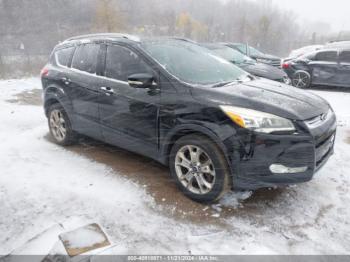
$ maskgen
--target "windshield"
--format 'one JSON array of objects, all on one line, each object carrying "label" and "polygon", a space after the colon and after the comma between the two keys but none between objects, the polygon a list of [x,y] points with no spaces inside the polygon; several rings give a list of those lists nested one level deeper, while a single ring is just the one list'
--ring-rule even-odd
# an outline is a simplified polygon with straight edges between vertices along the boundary
[{"label": "windshield", "polygon": [[263,53],[256,49],[252,47],[245,44],[233,44],[233,47],[238,49],[238,50],[244,54],[248,55],[247,52],[247,46],[249,49],[249,56],[260,56],[264,55]]},{"label": "windshield", "polygon": [[148,53],[170,73],[177,78],[184,82],[192,84],[211,85],[233,82],[247,77],[249,74],[242,70],[231,63],[213,54],[208,50],[193,43],[180,40],[161,40],[163,41],[145,42],[141,44],[143,48]]},{"label": "windshield", "polygon": [[254,62],[254,60],[245,55],[240,52],[229,47],[220,47],[216,48],[208,48],[210,49],[217,55],[229,61],[239,64],[249,62]]},{"label": "windshield", "polygon": [[249,47],[251,57],[252,56],[260,56],[265,55],[263,53],[256,49],[252,47]]}]

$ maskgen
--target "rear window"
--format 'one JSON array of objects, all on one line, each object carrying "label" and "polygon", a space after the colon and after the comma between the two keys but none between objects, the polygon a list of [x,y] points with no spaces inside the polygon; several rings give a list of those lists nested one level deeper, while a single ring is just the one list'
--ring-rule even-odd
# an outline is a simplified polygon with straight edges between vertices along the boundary
[{"label": "rear window", "polygon": [[324,52],[320,52],[316,55],[316,59],[314,60],[321,61],[336,62],[337,60],[337,52],[335,51],[328,51]]},{"label": "rear window", "polygon": [[56,63],[61,66],[68,67],[69,64],[71,60],[75,47],[71,47],[63,49],[62,49],[55,52],[55,55]]},{"label": "rear window", "polygon": [[340,55],[339,57],[340,61],[341,62],[350,63],[350,51],[343,51]]},{"label": "rear window", "polygon": [[80,70],[86,72],[90,73],[95,74],[97,69],[97,65],[100,47],[99,45],[95,44],[86,44],[78,47],[74,55],[72,63],[72,68]]}]

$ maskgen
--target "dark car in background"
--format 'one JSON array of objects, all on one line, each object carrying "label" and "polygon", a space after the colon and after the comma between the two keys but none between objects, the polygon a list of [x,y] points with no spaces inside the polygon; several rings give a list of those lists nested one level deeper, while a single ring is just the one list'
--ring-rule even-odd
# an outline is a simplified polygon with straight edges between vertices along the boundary
[{"label": "dark car in background", "polygon": [[287,84],[291,84],[291,80],[288,76],[283,70],[264,63],[260,63],[236,50],[223,44],[201,44],[205,47],[210,50],[215,54],[238,66],[239,67],[249,73],[256,76],[261,77],[280,82]]},{"label": "dark car in background", "polygon": [[301,88],[307,88],[313,85],[338,86],[341,87],[350,87],[350,48],[348,49],[322,49],[300,57],[293,60],[284,62],[282,67],[292,80],[292,85]]},{"label": "dark car in background", "polygon": [[55,47],[48,63],[42,71],[44,106],[51,134],[55,142],[61,145],[74,144],[79,133],[148,157],[170,167],[172,177],[184,194],[196,201],[209,202],[219,199],[230,188],[246,189],[279,186],[309,181],[332,154],[336,130],[336,118],[328,103],[314,94],[269,80],[255,78],[231,63],[212,54],[208,50],[188,41],[164,38],[160,39],[142,39],[120,34],[82,36],[70,39]]},{"label": "dark car in background", "polygon": [[276,67],[280,67],[281,65],[281,58],[280,58],[276,56],[264,53],[260,51],[255,48],[243,43],[224,43],[225,45],[235,49],[244,54],[245,55],[250,57],[258,62],[267,64]]},{"label": "dark car in background", "polygon": [[323,48],[325,47],[322,45],[308,45],[310,46],[305,46],[291,51],[287,58],[283,59],[283,62],[289,61],[310,53],[314,52]]}]

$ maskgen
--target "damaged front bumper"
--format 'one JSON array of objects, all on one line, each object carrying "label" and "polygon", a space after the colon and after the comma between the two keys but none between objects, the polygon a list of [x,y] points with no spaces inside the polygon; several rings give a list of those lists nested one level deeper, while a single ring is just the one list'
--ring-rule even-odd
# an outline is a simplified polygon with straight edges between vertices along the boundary
[{"label": "damaged front bumper", "polygon": [[248,136],[241,136],[240,141],[228,142],[234,149],[231,153],[231,169],[233,176],[233,185],[234,189],[254,190],[259,188],[284,186],[294,184],[310,181],[314,175],[327,161],[334,152],[334,146],[336,134],[336,119],[334,115],[318,126],[310,128],[301,121],[298,125],[298,133],[290,135],[279,135],[255,133]]}]

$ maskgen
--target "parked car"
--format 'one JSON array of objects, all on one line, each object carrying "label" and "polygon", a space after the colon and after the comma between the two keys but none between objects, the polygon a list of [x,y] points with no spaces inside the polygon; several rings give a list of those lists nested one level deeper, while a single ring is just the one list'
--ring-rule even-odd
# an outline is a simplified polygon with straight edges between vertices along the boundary
[{"label": "parked car", "polygon": [[281,68],[281,58],[278,57],[273,55],[263,53],[255,48],[248,45],[249,44],[237,43],[224,43],[225,45],[235,49],[239,51],[245,55],[250,57],[258,62],[263,63],[277,67]]},{"label": "parked car", "polygon": [[348,40],[344,40],[342,41],[333,41],[329,42],[325,45],[324,46],[325,49],[350,49],[350,41]]},{"label": "parked car", "polygon": [[256,76],[261,77],[280,82],[287,84],[291,84],[291,81],[287,74],[281,69],[272,66],[267,64],[257,62],[253,59],[230,47],[220,44],[203,44],[201,45],[210,50],[215,54],[238,66],[239,67],[249,73]]},{"label": "parked car", "polygon": [[141,39],[121,34],[100,34],[72,38],[55,47],[48,63],[41,72],[43,89],[44,107],[51,135],[57,144],[66,145],[74,143],[79,133],[148,157],[170,167],[170,173],[180,189],[191,199],[202,202],[211,202],[218,199],[230,188],[246,189],[279,186],[309,181],[333,153],[336,125],[335,115],[327,102],[314,94],[266,79],[257,79],[234,65],[216,56],[194,43],[176,39]]},{"label": "parked car", "polygon": [[301,48],[291,51],[291,52],[288,57],[289,58],[284,59],[284,63],[285,62],[289,60],[293,60],[294,59],[318,50],[323,48],[323,45],[308,45],[310,46],[305,46]]},{"label": "parked car", "polygon": [[289,61],[282,64],[282,67],[292,80],[292,85],[301,88],[307,88],[313,85],[340,86],[338,87],[350,87],[350,49],[322,49],[315,52],[305,55],[294,60]]}]

